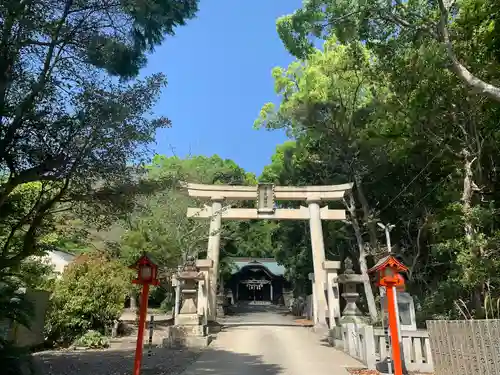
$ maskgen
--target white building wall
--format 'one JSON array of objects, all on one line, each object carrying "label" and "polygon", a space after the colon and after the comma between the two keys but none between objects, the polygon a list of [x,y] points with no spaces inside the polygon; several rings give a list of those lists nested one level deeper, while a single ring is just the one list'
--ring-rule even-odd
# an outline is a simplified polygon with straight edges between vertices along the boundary
[{"label": "white building wall", "polygon": [[62,274],[66,266],[70,264],[77,256],[61,251],[53,250],[55,251],[49,251],[46,257],[43,257],[54,266],[54,271],[57,273]]}]

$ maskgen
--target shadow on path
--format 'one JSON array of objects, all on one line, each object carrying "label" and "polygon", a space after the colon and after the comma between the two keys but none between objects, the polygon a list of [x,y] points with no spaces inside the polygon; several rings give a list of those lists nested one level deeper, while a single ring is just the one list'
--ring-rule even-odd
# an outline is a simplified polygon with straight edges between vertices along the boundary
[{"label": "shadow on path", "polygon": [[222,329],[223,330],[227,330],[228,328],[239,327],[263,326],[287,327],[304,327],[306,326],[296,323],[292,322],[288,323],[272,323],[250,322],[228,322],[223,324]]},{"label": "shadow on path", "polygon": [[199,359],[186,371],[181,375],[201,375],[205,374],[214,375],[275,375],[282,374],[282,367],[276,364],[264,363],[261,356],[238,353],[217,349],[207,349]]},{"label": "shadow on path", "polygon": [[233,307],[233,314],[220,319],[220,324],[224,327],[246,327],[257,326],[296,327],[303,327],[304,325],[293,320],[293,316],[289,315],[288,311],[285,307],[273,305],[255,305],[244,304]]},{"label": "shadow on path", "polygon": [[282,306],[272,305],[259,305],[243,304],[239,304],[241,305],[231,307],[232,312],[237,315],[243,315],[255,313],[270,313],[283,314],[289,312],[287,308]]},{"label": "shadow on path", "polygon": [[[174,350],[162,348],[155,348],[151,357],[147,357],[147,350],[144,354],[141,375],[196,375],[200,374],[235,375],[276,375],[281,373],[281,366],[263,363],[259,356],[235,353],[224,350],[208,348],[202,351],[192,350]],[[128,375],[132,374],[135,352],[132,350],[91,350],[87,351],[57,352],[43,352],[33,355],[38,375]],[[188,367],[188,371],[184,372]]]}]

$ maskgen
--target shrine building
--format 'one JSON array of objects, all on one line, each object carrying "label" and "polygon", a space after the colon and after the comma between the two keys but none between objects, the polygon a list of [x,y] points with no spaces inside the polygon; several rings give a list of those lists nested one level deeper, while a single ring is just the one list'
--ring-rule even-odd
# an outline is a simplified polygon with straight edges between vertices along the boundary
[{"label": "shrine building", "polygon": [[277,263],[275,259],[271,258],[232,258],[233,266],[232,274],[226,285],[231,291],[235,303],[241,302],[242,303],[247,302],[253,304],[283,304],[283,293],[290,289],[290,284],[284,277],[285,271],[285,267]]}]

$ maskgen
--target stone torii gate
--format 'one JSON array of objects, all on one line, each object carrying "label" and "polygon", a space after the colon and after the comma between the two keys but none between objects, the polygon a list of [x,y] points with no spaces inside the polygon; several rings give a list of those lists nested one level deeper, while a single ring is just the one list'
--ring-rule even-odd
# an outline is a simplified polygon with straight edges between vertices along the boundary
[{"label": "stone torii gate", "polygon": [[[187,217],[211,219],[210,225],[207,254],[207,258],[214,262],[210,272],[208,294],[208,320],[216,320],[216,299],[219,264],[221,219],[234,220],[251,220],[256,219],[279,220],[309,220],[310,226],[314,273],[313,285],[314,289],[313,295],[315,307],[318,315],[315,319],[316,323],[322,326],[326,325],[327,298],[324,293],[327,288],[327,272],[325,268],[325,255],[322,225],[321,220],[344,220],[346,216],[344,209],[329,209],[327,205],[320,207],[321,202],[333,201],[342,199],[346,191],[352,189],[353,184],[293,187],[289,186],[276,186],[272,184],[261,184],[254,186],[212,185],[189,183],[183,183],[190,197],[210,200],[212,205],[206,205],[202,208],[188,208]],[[222,207],[223,203],[233,200],[257,200],[257,208],[233,208],[229,205]],[[275,201],[306,201],[307,205],[296,209],[276,208]]]}]

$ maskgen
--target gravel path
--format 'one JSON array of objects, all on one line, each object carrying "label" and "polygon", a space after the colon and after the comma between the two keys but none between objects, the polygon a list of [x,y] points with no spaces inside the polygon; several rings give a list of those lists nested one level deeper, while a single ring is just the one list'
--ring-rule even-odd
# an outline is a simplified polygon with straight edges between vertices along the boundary
[{"label": "gravel path", "polygon": [[[128,349],[117,349],[113,350],[89,351],[59,352],[47,352],[37,353],[34,357],[40,375],[131,375],[133,368],[134,354],[134,350]],[[153,356],[147,358],[146,352],[143,361],[143,370],[140,374],[147,375],[178,375],[199,356],[199,352],[187,350],[174,350],[158,348],[153,350]]]},{"label": "gravel path", "polygon": [[251,312],[226,318],[226,327],[218,336],[207,351],[203,352],[197,361],[192,364],[182,375],[331,375],[348,375],[347,367],[363,367],[360,363],[342,352],[335,349],[322,342],[321,336],[304,327],[294,325],[291,317],[285,316],[277,311],[267,312],[263,309],[254,308]]}]

